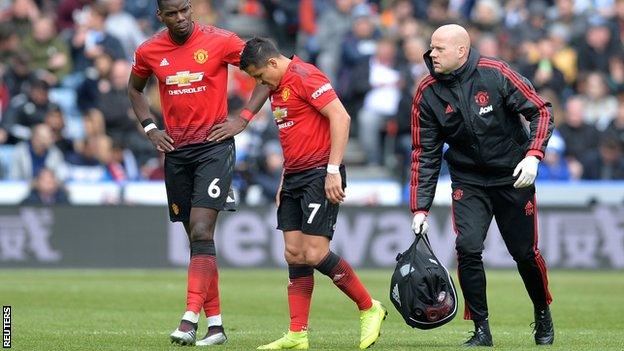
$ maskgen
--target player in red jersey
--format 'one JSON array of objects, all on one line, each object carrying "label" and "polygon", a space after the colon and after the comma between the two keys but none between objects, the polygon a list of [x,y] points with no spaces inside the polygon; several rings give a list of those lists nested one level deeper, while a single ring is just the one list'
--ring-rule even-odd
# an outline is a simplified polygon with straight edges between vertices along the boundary
[{"label": "player in red jersey", "polygon": [[288,334],[269,344],[260,346],[259,349],[307,349],[309,344],[307,334],[308,316],[314,281],[313,274],[315,269],[331,278],[334,284],[354,301],[361,313],[360,349],[367,348],[378,339],[382,322],[387,314],[385,309],[378,301],[373,300],[349,264],[330,250],[329,243],[333,236],[339,205],[345,197],[346,177],[345,169],[341,162],[348,139],[350,118],[334,91],[327,77],[315,67],[302,61],[296,56],[290,59],[281,55],[273,43],[265,39],[255,38],[247,42],[241,55],[240,68],[271,89],[270,101],[285,159],[282,181],[276,200],[278,207],[278,229],[283,230],[285,243],[285,256],[289,269],[288,298],[291,321]]},{"label": "player in red jersey", "polygon": [[[165,180],[171,221],[182,221],[189,237],[191,256],[188,271],[187,306],[179,326],[171,335],[171,341],[180,344],[212,345],[225,343],[227,339],[221,321],[215,247],[213,239],[216,220],[220,210],[233,208],[234,198],[229,194],[236,152],[232,136],[244,129],[248,121],[260,108],[268,96],[269,89],[258,85],[242,114],[224,124],[227,116],[227,86],[228,64],[238,66],[244,42],[233,33],[215,27],[196,24],[191,20],[192,8],[189,0],[158,0],[157,18],[168,28],[157,33],[136,50],[129,82],[129,97],[135,112],[148,137],[157,149],[165,153]],[[150,116],[148,104],[143,91],[151,74],[157,77],[166,131],[159,130]],[[205,311],[209,328],[205,338],[196,342],[196,331],[201,308]]]}]

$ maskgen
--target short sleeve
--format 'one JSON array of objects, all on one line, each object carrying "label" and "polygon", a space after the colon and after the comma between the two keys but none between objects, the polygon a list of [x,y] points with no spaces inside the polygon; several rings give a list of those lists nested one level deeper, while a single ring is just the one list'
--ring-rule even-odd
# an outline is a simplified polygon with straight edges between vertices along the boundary
[{"label": "short sleeve", "polygon": [[245,46],[245,42],[240,39],[236,34],[233,34],[226,39],[224,52],[223,61],[227,63],[235,66],[239,66],[240,60],[240,56]]},{"label": "short sleeve", "polygon": [[141,53],[141,48],[139,47],[135,52],[133,57],[132,68],[132,72],[136,75],[140,77],[145,79],[149,77],[153,72],[151,68],[144,59]]},{"label": "short sleeve", "polygon": [[305,94],[305,99],[319,111],[329,103],[338,97],[337,96],[328,78],[321,72],[317,70],[301,80]]}]

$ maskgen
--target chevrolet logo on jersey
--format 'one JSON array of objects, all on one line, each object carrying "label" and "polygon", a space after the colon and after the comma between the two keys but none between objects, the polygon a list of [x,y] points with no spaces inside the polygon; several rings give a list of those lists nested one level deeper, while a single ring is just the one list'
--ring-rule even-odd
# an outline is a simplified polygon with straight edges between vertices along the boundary
[{"label": "chevrolet logo on jersey", "polygon": [[183,71],[179,72],[176,72],[176,75],[166,76],[166,85],[176,85],[179,87],[188,86],[192,83],[202,81],[204,73],[202,72],[192,73],[189,71]]},{"label": "chevrolet logo on jersey", "polygon": [[287,108],[283,108],[277,107],[273,112],[274,120],[275,118],[276,122],[280,122],[288,115],[288,111]]}]

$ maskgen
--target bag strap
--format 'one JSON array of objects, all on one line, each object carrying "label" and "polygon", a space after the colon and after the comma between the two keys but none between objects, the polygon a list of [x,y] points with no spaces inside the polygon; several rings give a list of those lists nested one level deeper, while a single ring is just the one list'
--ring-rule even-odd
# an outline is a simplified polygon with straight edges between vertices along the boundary
[{"label": "bag strap", "polygon": [[[416,254],[417,249],[416,247],[421,239],[424,242],[425,246],[430,253],[435,259],[439,261],[432,248],[427,234],[414,234],[415,236],[414,242],[412,244],[410,248],[412,255]],[[400,257],[398,255],[397,257],[397,262]]]},{"label": "bag strap", "polygon": [[417,252],[417,248],[418,242],[422,239],[420,235],[415,235],[415,238],[409,249],[408,249],[410,253],[410,260],[412,261],[416,258],[413,256],[415,256]]},{"label": "bag strap", "polygon": [[420,235],[416,235],[416,239],[414,243],[415,246],[418,242],[418,241],[422,239],[427,249],[431,254],[434,258],[435,257],[437,261],[438,259],[434,252],[432,248],[427,234],[418,234]]}]

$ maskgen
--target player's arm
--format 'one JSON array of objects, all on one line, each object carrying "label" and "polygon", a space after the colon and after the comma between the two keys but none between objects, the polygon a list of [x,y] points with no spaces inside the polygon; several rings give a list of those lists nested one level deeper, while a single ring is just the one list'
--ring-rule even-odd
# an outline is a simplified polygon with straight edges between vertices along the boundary
[{"label": "player's arm", "polygon": [[212,128],[207,140],[210,141],[216,141],[218,142],[230,138],[244,130],[248,123],[261,108],[269,96],[270,92],[269,88],[260,84],[256,84],[250,99],[241,111],[239,115],[228,119],[223,123],[214,125]]},{"label": "player's arm", "polygon": [[554,120],[551,103],[541,98],[534,89],[529,80],[514,71],[506,65],[503,65],[499,76],[501,80],[500,83],[505,99],[506,106],[509,110],[522,115],[525,119],[529,121],[530,136],[529,145],[526,151],[526,156],[535,156],[541,160],[544,154],[546,146],[554,128]]},{"label": "player's arm", "polygon": [[426,218],[433,201],[441,165],[443,145],[444,141],[433,111],[422,97],[427,85],[426,77],[421,83],[413,103],[411,117],[412,123],[412,155],[410,185],[410,210],[414,214],[412,228],[415,234],[426,234],[428,226]]},{"label": "player's arm", "polygon": [[341,164],[348,140],[350,124],[350,116],[338,98],[335,98],[320,110],[323,115],[329,119],[330,127],[331,148],[329,158],[328,169],[325,186],[326,197],[333,203],[338,203],[344,200],[345,194],[342,188],[342,181],[340,171],[335,167]]},{"label": "player's arm", "polygon": [[530,132],[529,144],[524,159],[517,164],[512,174],[516,179],[513,187],[520,188],[528,187],[534,184],[537,175],[539,162],[543,158],[546,146],[554,128],[554,122],[551,104],[540,97],[527,79],[511,69],[507,65],[503,65],[499,75],[503,92],[508,110],[516,112],[520,114],[530,122],[529,128]]},{"label": "player's arm", "polygon": [[128,85],[128,93],[130,101],[136,116],[143,127],[149,139],[156,148],[158,150],[162,152],[169,152],[174,150],[173,143],[173,139],[163,131],[158,129],[154,120],[150,118],[149,105],[143,92],[147,83],[147,78],[142,78],[131,72]]}]

